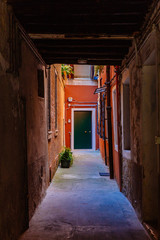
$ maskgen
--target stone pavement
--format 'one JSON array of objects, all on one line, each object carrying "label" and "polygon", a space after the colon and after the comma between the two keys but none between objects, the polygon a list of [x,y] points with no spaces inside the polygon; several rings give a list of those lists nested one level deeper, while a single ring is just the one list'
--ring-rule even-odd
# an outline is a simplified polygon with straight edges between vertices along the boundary
[{"label": "stone pavement", "polygon": [[74,151],[74,163],[72,167],[68,169],[64,169],[58,168],[53,181],[47,191],[47,195],[37,210],[30,223],[30,228],[21,236],[20,240],[65,240],[69,239],[74,240],[148,240],[150,239],[138,219],[132,207],[126,198],[119,191],[115,180],[110,180],[109,177],[101,177],[98,172],[108,172],[108,167],[105,166],[98,151],[94,152],[88,151]]}]

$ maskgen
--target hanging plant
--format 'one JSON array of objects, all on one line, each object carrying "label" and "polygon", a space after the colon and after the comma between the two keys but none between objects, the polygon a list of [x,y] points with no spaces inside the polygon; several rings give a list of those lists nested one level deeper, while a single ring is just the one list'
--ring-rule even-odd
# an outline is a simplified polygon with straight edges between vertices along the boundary
[{"label": "hanging plant", "polygon": [[64,73],[65,71],[68,77],[70,74],[74,74],[73,67],[71,65],[63,64],[62,63],[61,68],[62,77],[64,77]]}]

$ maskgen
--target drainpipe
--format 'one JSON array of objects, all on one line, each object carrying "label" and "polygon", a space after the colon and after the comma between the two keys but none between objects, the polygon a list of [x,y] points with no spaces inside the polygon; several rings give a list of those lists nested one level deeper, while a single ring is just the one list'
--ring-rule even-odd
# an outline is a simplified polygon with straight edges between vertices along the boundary
[{"label": "drainpipe", "polygon": [[119,169],[119,174],[120,192],[122,189],[122,167],[121,154],[121,150],[120,145],[121,141],[120,136],[121,138],[120,133],[120,113],[119,115],[120,107],[121,107],[120,104],[120,98],[119,83],[119,72],[120,74],[119,66],[117,66],[115,67],[116,73],[116,89],[117,105],[117,129],[118,145],[118,153]]},{"label": "drainpipe", "polygon": [[113,160],[113,155],[112,138],[112,129],[111,112],[111,102],[110,85],[110,67],[109,64],[106,68],[106,74],[107,78],[106,82],[107,86],[107,111],[108,127],[108,136],[109,152],[109,163],[110,175],[110,179],[113,179],[114,177]]}]

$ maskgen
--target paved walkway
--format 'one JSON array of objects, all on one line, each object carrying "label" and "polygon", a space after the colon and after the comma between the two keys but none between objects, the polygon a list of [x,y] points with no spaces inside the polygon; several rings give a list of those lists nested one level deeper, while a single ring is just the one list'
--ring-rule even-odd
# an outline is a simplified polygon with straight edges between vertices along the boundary
[{"label": "paved walkway", "polygon": [[48,189],[47,194],[41,205],[40,205],[31,221],[29,230],[24,233],[20,240],[65,240],[69,239],[76,240],[145,240],[149,239],[145,231],[136,216],[132,207],[123,194],[119,192],[116,182],[108,177],[103,177],[99,176],[99,172],[108,172],[108,168],[106,167],[101,159],[99,152],[78,151],[74,153],[75,158],[73,166],[69,169],[63,169],[59,168],[52,183]]}]

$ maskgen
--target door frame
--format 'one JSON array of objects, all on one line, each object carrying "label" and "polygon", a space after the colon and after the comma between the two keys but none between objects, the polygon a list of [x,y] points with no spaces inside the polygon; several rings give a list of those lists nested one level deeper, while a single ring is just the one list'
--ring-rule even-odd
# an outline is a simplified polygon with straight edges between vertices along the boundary
[{"label": "door frame", "polygon": [[95,127],[96,121],[95,123],[96,118],[95,117],[96,112],[95,110],[97,109],[93,108],[72,108],[71,115],[71,150],[78,150],[76,149],[74,149],[74,112],[77,111],[88,111],[92,112],[92,120],[91,118],[92,122],[92,147],[91,149],[77,149],[79,150],[88,150],[92,151],[91,150],[95,151],[96,143],[95,145],[96,141],[96,134]]}]

